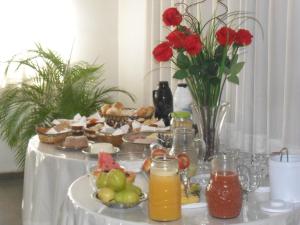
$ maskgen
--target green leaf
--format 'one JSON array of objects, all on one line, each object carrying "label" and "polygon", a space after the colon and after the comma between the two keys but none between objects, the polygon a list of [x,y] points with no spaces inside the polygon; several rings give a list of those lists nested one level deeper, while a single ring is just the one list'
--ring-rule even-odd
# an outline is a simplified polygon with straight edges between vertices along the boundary
[{"label": "green leaf", "polygon": [[229,69],[227,66],[224,66],[224,73],[228,75],[231,73],[230,67]]},{"label": "green leaf", "polygon": [[177,70],[173,76],[173,78],[181,80],[186,78],[186,76],[187,78],[189,74],[188,73],[186,70]]},{"label": "green leaf", "polygon": [[199,75],[201,71],[201,66],[199,65],[193,65],[188,68],[190,69],[188,69],[190,74],[195,75]]},{"label": "green leaf", "polygon": [[241,62],[234,64],[231,66],[230,73],[233,75],[235,75],[239,73],[242,69],[245,63],[246,62]]},{"label": "green leaf", "polygon": [[227,80],[233,83],[238,85],[239,83],[239,79],[237,75],[232,75],[228,77]]},{"label": "green leaf", "polygon": [[183,54],[185,53],[180,52],[177,57],[177,66],[181,69],[186,69],[190,66],[190,62],[188,57],[185,55]]},{"label": "green leaf", "polygon": [[231,60],[231,65],[237,64],[238,58],[238,54],[236,54]]}]

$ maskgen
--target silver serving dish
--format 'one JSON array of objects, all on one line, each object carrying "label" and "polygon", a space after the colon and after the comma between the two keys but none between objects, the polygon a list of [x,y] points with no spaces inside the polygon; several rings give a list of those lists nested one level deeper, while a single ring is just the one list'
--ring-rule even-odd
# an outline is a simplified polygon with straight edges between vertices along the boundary
[{"label": "silver serving dish", "polygon": [[99,198],[98,199],[97,193],[93,193],[93,198],[95,198],[95,199],[108,207],[118,209],[123,209],[132,208],[138,205],[142,202],[147,200],[148,199],[148,195],[147,194],[143,192],[140,196],[139,202],[138,202],[134,204],[124,204],[115,202],[114,200],[107,203],[102,202]]}]

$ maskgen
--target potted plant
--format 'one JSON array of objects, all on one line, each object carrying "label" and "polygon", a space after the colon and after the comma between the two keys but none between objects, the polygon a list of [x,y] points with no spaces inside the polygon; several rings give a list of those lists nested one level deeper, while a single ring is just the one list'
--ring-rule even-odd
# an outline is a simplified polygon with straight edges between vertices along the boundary
[{"label": "potted plant", "polygon": [[36,44],[36,48],[28,51],[24,59],[19,56],[13,57],[8,63],[6,70],[6,74],[12,69],[12,65],[16,64],[16,71],[23,67],[28,68],[34,72],[33,77],[16,84],[8,85],[0,91],[0,135],[16,153],[16,160],[19,167],[23,167],[28,140],[35,134],[35,127],[39,124],[50,124],[53,119],[58,118],[64,118],[71,119],[77,113],[88,116],[96,111],[100,108],[102,104],[111,102],[111,93],[122,93],[134,100],[133,96],[129,93],[116,87],[105,87],[104,80],[102,71],[103,65],[99,66],[90,65],[84,62],[73,64],[69,61],[65,62],[58,54],[49,49],[43,48],[40,44]]}]

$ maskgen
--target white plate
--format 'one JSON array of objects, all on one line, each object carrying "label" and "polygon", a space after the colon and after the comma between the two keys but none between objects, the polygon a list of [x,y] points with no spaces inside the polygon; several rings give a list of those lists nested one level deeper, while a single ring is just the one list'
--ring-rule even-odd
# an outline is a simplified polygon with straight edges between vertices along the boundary
[{"label": "white plate", "polygon": [[[90,150],[92,148],[87,148],[82,150],[83,153],[93,157],[98,157],[98,153],[91,153]],[[100,152],[104,152],[112,154],[115,154],[121,151],[120,150],[118,147],[113,147],[113,151],[111,152],[104,151],[100,151]]]},{"label": "white plate", "polygon": [[269,201],[261,203],[260,207],[263,211],[270,212],[288,212],[292,210],[293,209],[293,205],[290,203],[279,200],[273,200]]},{"label": "white plate", "polygon": [[182,209],[189,209],[198,208],[202,208],[207,207],[207,205],[206,201],[200,201],[199,203],[195,203],[187,204],[181,206]]},{"label": "white plate", "polygon": [[66,151],[81,151],[79,150],[84,151],[89,151],[90,147],[90,142],[88,147],[76,148],[72,148],[66,147],[62,144],[64,143],[60,143],[56,145],[56,149]]}]

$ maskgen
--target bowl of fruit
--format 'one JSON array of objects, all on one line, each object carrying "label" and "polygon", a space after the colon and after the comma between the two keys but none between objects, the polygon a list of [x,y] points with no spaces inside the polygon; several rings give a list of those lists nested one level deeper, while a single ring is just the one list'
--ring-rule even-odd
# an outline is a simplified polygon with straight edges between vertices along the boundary
[{"label": "bowl of fruit", "polygon": [[109,207],[122,209],[135,207],[147,199],[147,194],[143,192],[141,188],[134,184],[135,178],[135,173],[126,170],[121,167],[118,163],[114,161],[113,157],[107,153],[99,153],[97,173],[94,173],[96,190],[93,196],[96,200]]}]

